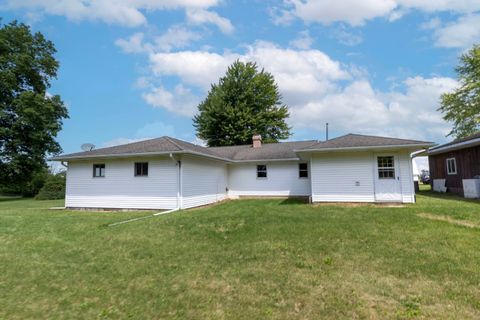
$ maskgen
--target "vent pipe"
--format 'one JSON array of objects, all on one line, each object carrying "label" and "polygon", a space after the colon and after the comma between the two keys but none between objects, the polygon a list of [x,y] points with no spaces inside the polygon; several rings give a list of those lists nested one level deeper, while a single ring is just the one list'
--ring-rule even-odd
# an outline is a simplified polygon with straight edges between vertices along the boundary
[{"label": "vent pipe", "polygon": [[327,121],[326,126],[326,141],[330,140],[329,139],[329,125]]}]

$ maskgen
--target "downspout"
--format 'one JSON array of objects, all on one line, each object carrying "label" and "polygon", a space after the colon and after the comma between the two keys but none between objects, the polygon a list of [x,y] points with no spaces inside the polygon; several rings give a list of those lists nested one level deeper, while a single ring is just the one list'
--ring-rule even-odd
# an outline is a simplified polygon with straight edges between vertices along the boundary
[{"label": "downspout", "polygon": [[177,205],[176,206],[176,210],[178,210],[182,208],[182,196],[183,198],[182,191],[182,171],[181,169],[182,165],[181,161],[176,159],[174,155],[172,153],[169,155],[172,160],[176,162],[176,166],[178,167],[177,178],[177,188],[176,201]]}]

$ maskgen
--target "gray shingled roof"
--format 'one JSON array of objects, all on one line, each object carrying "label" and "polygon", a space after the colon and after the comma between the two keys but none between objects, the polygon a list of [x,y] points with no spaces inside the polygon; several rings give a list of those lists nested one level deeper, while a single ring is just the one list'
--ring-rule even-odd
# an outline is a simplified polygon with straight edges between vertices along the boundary
[{"label": "gray shingled roof", "polygon": [[354,134],[348,134],[330,140],[318,143],[298,151],[307,151],[327,149],[341,149],[350,148],[373,147],[379,147],[406,146],[410,145],[415,146],[430,146],[434,143],[423,141],[402,139],[385,137],[364,135]]},{"label": "gray shingled roof", "polygon": [[302,149],[318,143],[317,139],[307,141],[296,141],[276,143],[265,143],[259,148],[253,148],[252,145],[246,145],[222,147],[214,147],[208,148],[220,156],[234,160],[239,161],[267,160],[294,159],[298,159],[298,156],[294,150],[298,149]]},{"label": "gray shingled roof", "polygon": [[321,142],[315,140],[282,142],[278,143],[268,143],[262,144],[261,148],[253,148],[252,145],[244,145],[224,147],[204,147],[174,138],[164,136],[164,137],[116,146],[75,153],[61,155],[53,158],[53,160],[63,160],[102,157],[126,156],[141,155],[152,155],[174,153],[184,153],[195,154],[207,157],[230,161],[282,160],[289,159],[298,159],[297,152],[305,152],[317,150],[324,150],[364,147],[399,146],[432,146],[430,142],[351,134]]},{"label": "gray shingled roof", "polygon": [[74,153],[61,155],[53,158],[53,160],[62,160],[86,158],[114,156],[137,155],[149,155],[175,153],[189,153],[202,155],[207,157],[222,158],[217,154],[211,151],[207,148],[174,138],[165,136],[159,138],[147,140],[126,144],[111,147],[95,149],[94,150]]}]

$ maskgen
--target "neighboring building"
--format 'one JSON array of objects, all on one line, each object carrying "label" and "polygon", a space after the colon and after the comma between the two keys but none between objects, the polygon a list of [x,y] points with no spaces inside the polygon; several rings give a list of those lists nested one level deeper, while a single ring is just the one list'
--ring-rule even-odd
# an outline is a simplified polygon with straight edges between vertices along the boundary
[{"label": "neighboring building", "polygon": [[480,179],[473,179],[480,176],[480,132],[462,139],[458,139],[448,143],[431,148],[428,151],[430,172],[430,178],[433,183],[434,191],[450,192],[471,197],[475,197],[475,189],[479,188],[480,183]]},{"label": "neighboring building", "polygon": [[112,147],[58,156],[52,160],[68,162],[66,196],[66,207],[158,209],[187,208],[204,205],[228,198],[259,196],[307,197],[314,202],[396,202],[413,203],[415,199],[410,153],[433,145],[428,142],[351,134],[326,141],[305,141],[262,144],[260,136],[253,136],[253,145],[246,145],[226,147],[203,147],[169,137],[165,137]]}]

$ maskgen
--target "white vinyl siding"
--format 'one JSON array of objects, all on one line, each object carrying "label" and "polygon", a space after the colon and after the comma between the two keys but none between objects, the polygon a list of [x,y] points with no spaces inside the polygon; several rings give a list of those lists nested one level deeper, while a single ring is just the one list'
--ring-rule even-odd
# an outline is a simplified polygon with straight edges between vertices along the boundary
[{"label": "white vinyl siding", "polygon": [[223,200],[226,196],[227,171],[225,164],[219,161],[213,161],[191,156],[184,156],[182,159],[182,192],[183,196],[182,203],[182,208],[189,208],[208,204]]},{"label": "white vinyl siding", "polygon": [[93,178],[92,173],[93,164],[99,161],[70,161],[68,165],[66,191],[66,207],[98,208],[117,208],[140,209],[172,209],[177,207],[177,171],[176,163],[169,158],[149,158],[149,177],[135,178],[134,171],[134,162],[148,161],[144,159],[105,160],[105,178]]},{"label": "white vinyl siding", "polygon": [[[310,196],[310,182],[309,178],[299,178],[299,168],[298,161],[289,161],[275,162],[270,162],[249,163],[237,164],[228,164],[228,187],[230,196]],[[263,165],[266,164],[268,173],[266,178],[257,178],[257,165]]]},{"label": "white vinyl siding", "polygon": [[374,187],[374,158],[372,153],[367,153],[359,152],[357,153],[343,153],[314,155],[311,160],[312,198],[313,202],[375,202]]},{"label": "white vinyl siding", "polygon": [[[372,152],[362,152],[321,154],[312,155],[311,164],[312,202],[375,202],[375,175],[378,173],[375,167],[376,158]],[[398,163],[396,165],[400,180],[402,196],[402,202],[411,203],[415,201],[413,185],[413,178],[410,155],[406,152],[398,153]]]}]

